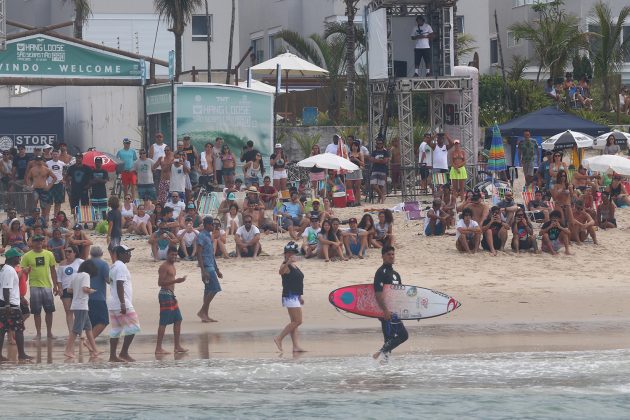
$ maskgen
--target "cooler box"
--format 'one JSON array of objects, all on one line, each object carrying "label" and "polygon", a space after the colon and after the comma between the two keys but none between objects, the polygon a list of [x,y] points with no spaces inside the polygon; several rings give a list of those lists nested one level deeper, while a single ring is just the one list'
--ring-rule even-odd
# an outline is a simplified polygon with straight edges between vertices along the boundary
[{"label": "cooler box", "polygon": [[337,192],[333,193],[333,206],[337,208],[345,208],[347,204],[347,198],[345,190],[340,192]]}]

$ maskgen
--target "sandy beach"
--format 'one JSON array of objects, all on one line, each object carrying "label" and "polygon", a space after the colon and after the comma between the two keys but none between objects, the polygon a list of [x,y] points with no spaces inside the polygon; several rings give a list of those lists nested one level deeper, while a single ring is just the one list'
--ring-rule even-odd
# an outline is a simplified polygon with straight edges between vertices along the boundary
[{"label": "sandy beach", "polygon": [[[462,307],[448,315],[419,322],[407,322],[411,338],[399,351],[460,352],[547,349],[599,349],[630,348],[630,290],[627,273],[627,250],[630,243],[630,211],[622,209],[618,211],[619,229],[598,232],[600,245],[571,246],[573,256],[500,253],[496,258],[485,252],[470,256],[457,253],[452,236],[432,237],[419,236],[422,221],[406,221],[403,213],[395,213],[396,268],[405,283],[434,289],[447,293],[462,302]],[[210,316],[220,322],[202,324],[196,314],[200,307],[203,289],[197,262],[177,262],[178,276],[187,275],[186,282],[176,286],[176,294],[184,319],[182,330],[185,345],[191,349],[190,358],[222,356],[247,357],[252,356],[273,357],[277,354],[272,338],[286,324],[288,317],[285,309],[281,307],[281,283],[278,269],[282,259],[282,248],[289,239],[286,233],[278,238],[273,234],[262,238],[263,249],[269,255],[256,259],[220,259],[218,263],[225,277],[221,281],[223,291],[212,302]],[[378,348],[382,339],[377,321],[339,312],[328,303],[328,292],[343,285],[372,282],[374,271],[381,265],[380,251],[370,249],[366,259],[327,263],[320,259],[300,260],[298,264],[305,276],[303,339],[301,344],[314,355],[366,354]],[[133,277],[135,310],[139,313],[142,331],[131,350],[140,359],[152,359],[159,316],[157,273],[159,264],[152,260],[146,239],[128,240],[125,244],[135,248],[129,267]],[[52,344],[42,343],[41,348],[29,341],[29,351],[51,352],[55,361],[63,359],[62,347],[66,333],[61,302],[57,301],[53,332],[58,337]],[[340,219],[362,216],[363,208],[334,209]],[[32,316],[27,322],[26,341],[34,335]],[[105,247],[105,237],[93,236],[94,244]],[[170,327],[165,342],[166,349],[172,349]],[[102,351],[107,349],[105,336],[98,341]],[[395,198],[390,198],[384,208],[396,205]],[[228,238],[228,249],[234,249],[233,238]]]}]

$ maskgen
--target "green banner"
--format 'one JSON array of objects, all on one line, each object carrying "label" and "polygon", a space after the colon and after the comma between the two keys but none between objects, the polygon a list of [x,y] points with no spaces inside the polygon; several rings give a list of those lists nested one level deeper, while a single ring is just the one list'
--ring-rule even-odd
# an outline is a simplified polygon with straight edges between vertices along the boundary
[{"label": "green banner", "polygon": [[129,79],[142,79],[142,73],[140,60],[127,57],[71,42],[64,41],[47,35],[33,35],[27,37],[15,39],[7,42],[5,51],[0,52],[0,77],[41,77],[72,78],[106,78]]},{"label": "green banner", "polygon": [[233,154],[238,158],[243,147],[250,140],[254,141],[254,146],[266,158],[273,152],[273,94],[258,92],[234,86],[204,85],[176,85],[176,132],[178,140],[185,136],[190,136],[193,143],[198,151],[202,151],[206,142],[214,142],[215,137],[222,137],[230,148]]},{"label": "green banner", "polygon": [[146,111],[147,115],[166,113],[171,113],[171,96],[172,90],[170,84],[166,85],[161,85],[153,87],[146,87]]}]

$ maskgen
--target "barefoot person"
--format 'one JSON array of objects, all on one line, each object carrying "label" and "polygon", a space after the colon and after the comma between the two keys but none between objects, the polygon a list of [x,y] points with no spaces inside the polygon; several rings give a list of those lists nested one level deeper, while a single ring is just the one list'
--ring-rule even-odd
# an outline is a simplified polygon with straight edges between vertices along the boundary
[{"label": "barefoot person", "polygon": [[470,208],[463,208],[462,215],[456,226],[456,249],[461,252],[470,253],[476,253],[479,249],[481,237],[481,230],[478,223],[472,219],[473,213]]},{"label": "barefoot person", "polygon": [[398,318],[396,315],[391,313],[384,299],[383,293],[384,285],[389,284],[402,284],[402,280],[399,274],[392,268],[395,261],[395,251],[394,247],[386,245],[381,249],[383,264],[375,273],[373,286],[377,303],[384,313],[383,317],[379,319],[381,323],[384,339],[384,343],[382,347],[378,352],[374,353],[373,358],[378,359],[381,355],[386,361],[393,350],[408,339],[408,334],[403,323]]},{"label": "barefoot person", "polygon": [[20,302],[19,277],[15,269],[20,262],[22,254],[17,248],[11,248],[5,254],[5,264],[0,265],[0,363],[9,360],[1,355],[4,342],[5,333],[10,332],[14,332],[17,346],[19,361],[27,361],[33,359],[24,352],[24,320],[20,307]]},{"label": "barefoot person", "polygon": [[301,307],[304,303],[302,296],[304,275],[301,271],[295,264],[295,258],[299,251],[299,245],[291,240],[284,248],[284,260],[280,267],[279,273],[282,278],[282,305],[287,308],[290,317],[290,321],[281,332],[278,336],[274,337],[274,341],[277,346],[279,351],[282,352],[282,340],[290,334],[293,345],[293,353],[305,351],[298,346],[298,334],[297,330],[302,322],[302,312]]},{"label": "barefoot person", "polygon": [[187,276],[176,278],[176,271],[175,262],[177,261],[178,251],[176,247],[169,247],[166,261],[160,265],[158,272],[158,284],[161,288],[158,295],[160,307],[160,316],[155,355],[161,355],[170,354],[161,346],[167,325],[173,324],[174,344],[174,353],[184,353],[188,351],[180,345],[180,337],[182,318],[174,292],[175,283],[183,283]]},{"label": "barefoot person", "polygon": [[74,345],[77,336],[81,335],[82,331],[85,331],[87,339],[86,344],[92,358],[99,355],[96,345],[89,316],[89,308],[88,304],[89,296],[97,291],[90,287],[90,278],[97,274],[97,268],[92,260],[82,261],[78,269],[78,273],[73,276],[69,287],[72,298],[70,307],[73,317],[73,324],[67,342],[64,354],[67,358],[75,358]]},{"label": "barefoot person", "polygon": [[218,278],[224,278],[216,263],[214,252],[214,248],[211,233],[213,229],[213,218],[208,216],[203,219],[203,228],[200,232],[197,238],[198,249],[197,254],[198,262],[201,269],[202,280],[205,285],[203,303],[201,308],[197,314],[202,322],[218,322],[209,317],[209,307],[212,300],[221,289]]},{"label": "barefoot person", "polygon": [[[135,360],[129,356],[129,348],[135,336],[140,330],[140,326],[138,316],[133,307],[132,302],[132,298],[133,292],[131,280],[131,275],[126,265],[130,261],[133,248],[129,248],[124,245],[118,245],[112,250],[114,262],[110,269],[109,280],[110,278],[110,298],[107,305],[109,310],[110,322],[110,362],[133,362]],[[123,337],[123,343],[120,354],[117,355],[117,348],[120,337]]]}]

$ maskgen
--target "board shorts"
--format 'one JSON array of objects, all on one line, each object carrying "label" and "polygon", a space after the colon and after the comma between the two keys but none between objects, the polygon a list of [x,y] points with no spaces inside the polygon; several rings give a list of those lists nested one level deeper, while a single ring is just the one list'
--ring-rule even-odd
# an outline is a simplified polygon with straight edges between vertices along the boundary
[{"label": "board shorts", "polygon": [[125,186],[132,185],[136,185],[137,183],[137,176],[136,172],[130,171],[124,171],[121,173],[121,177],[122,185]]},{"label": "board shorts", "polygon": [[[310,172],[309,175],[309,179],[311,182],[320,181],[324,180],[326,175],[325,171],[320,171],[322,172]],[[347,176],[349,175],[351,174],[347,174]]]},{"label": "board shorts", "polygon": [[170,180],[161,180],[159,181],[158,194],[158,202],[163,204],[167,202],[170,186]]},{"label": "board shorts", "polygon": [[101,198],[92,197],[90,200],[90,205],[95,208],[102,209],[107,209],[108,207],[107,201],[108,201],[107,197]]},{"label": "board shorts", "polygon": [[432,168],[432,167],[425,165],[421,165],[419,168],[419,173],[422,180],[426,180],[429,176],[431,174]]},{"label": "board shorts", "polygon": [[34,191],[35,191],[40,202],[40,207],[45,207],[51,204],[52,202],[51,198],[50,191],[45,189],[39,188],[35,188]]},{"label": "board shorts", "polygon": [[10,314],[7,314],[5,308],[0,308],[0,335],[4,335],[7,331],[16,331],[14,332],[25,331],[24,322],[22,313],[19,307],[15,306],[11,306]]},{"label": "board shorts", "polygon": [[[498,234],[493,233],[492,235],[493,241],[493,246],[495,250],[499,250],[501,247],[501,239]],[[491,251],[488,243],[485,237],[485,235],[483,235],[481,243],[482,248],[487,251]]]},{"label": "board shorts", "polygon": [[299,299],[301,295],[291,294],[288,296],[283,296],[282,299],[282,306],[286,308],[301,308],[301,304]]},{"label": "board shorts", "polygon": [[383,172],[372,171],[370,179],[370,185],[376,185],[384,187],[386,186],[387,178],[387,174]]},{"label": "board shorts", "polygon": [[467,173],[465,166],[463,166],[459,168],[451,167],[450,172],[450,179],[453,180],[465,180],[468,178]]},{"label": "board shorts", "polygon": [[280,170],[279,171],[274,169],[272,178],[275,180],[286,179],[288,178],[288,175],[286,169]]},{"label": "board shorts", "polygon": [[346,174],[346,180],[350,180],[352,181],[357,180],[361,180],[363,179],[363,175],[362,170],[358,169],[358,170],[353,171]]},{"label": "board shorts", "polygon": [[89,316],[89,310],[72,310],[73,315],[74,319],[72,330],[73,333],[77,335],[81,335],[82,331],[92,331],[92,325]]},{"label": "board shorts", "polygon": [[222,290],[217,276],[216,271],[214,271],[214,267],[210,268],[208,267],[204,267],[209,274],[210,280],[205,284],[204,291],[204,296],[211,294],[216,294]]},{"label": "board shorts", "polygon": [[178,322],[182,321],[182,316],[179,308],[178,303],[174,294],[171,290],[162,288],[158,293],[158,297],[160,308],[160,314],[159,325],[167,325],[174,324]]},{"label": "board shorts", "polygon": [[52,203],[57,204],[61,204],[65,202],[65,188],[63,184],[62,183],[58,183],[53,185],[49,191],[49,195]]},{"label": "board shorts", "polygon": [[519,246],[519,250],[528,250],[533,248],[533,245],[532,238],[527,238],[529,239],[520,239],[518,240]]},{"label": "board shorts", "polygon": [[120,245],[121,241],[121,238],[117,238],[113,237],[109,239],[111,240],[110,241],[108,246],[108,250],[111,252],[113,252],[114,248]]},{"label": "board shorts", "polygon": [[427,236],[440,236],[444,234],[444,227],[441,221],[439,221],[435,223],[435,227],[433,232],[432,234],[429,230],[429,223],[427,223],[424,231],[424,235]]},{"label": "board shorts", "polygon": [[55,312],[54,298],[53,297],[52,289],[48,288],[40,287],[30,287],[30,298],[31,314],[36,315],[40,315],[43,307],[45,313],[51,313]]},{"label": "board shorts", "polygon": [[[558,237],[557,239],[551,240],[550,238],[550,241],[553,251],[557,252],[561,250],[563,246],[563,244]],[[542,250],[545,251],[550,252],[550,250],[545,243],[544,241],[542,245]]]},{"label": "board shorts", "polygon": [[154,184],[139,184],[137,187],[138,191],[138,195],[141,199],[145,199],[147,198],[153,201],[156,201],[157,197],[155,188]]},{"label": "board shorts", "polygon": [[416,68],[420,66],[421,60],[424,59],[425,65],[429,70],[431,66],[431,49],[429,48],[414,48],[414,63]]},{"label": "board shorts", "polygon": [[[360,255],[361,245],[361,241],[359,237],[357,236],[356,238],[356,242],[348,241],[349,248],[352,255]],[[366,249],[364,249],[363,254],[364,257],[366,254]]]},{"label": "board shorts", "polygon": [[83,191],[78,193],[76,192],[71,191],[70,195],[69,196],[69,203],[72,211],[74,211],[75,207],[82,205],[88,205],[90,202],[87,191]]},{"label": "board shorts", "polygon": [[281,221],[282,228],[286,230],[291,226],[300,226],[302,218],[300,217],[282,217],[282,223]]},{"label": "board shorts", "polygon": [[101,324],[106,326],[109,325],[109,319],[108,314],[107,305],[105,301],[97,300],[89,300],[88,303],[89,310],[88,311],[90,321],[93,326]]},{"label": "board shorts", "polygon": [[119,310],[114,311],[112,310],[109,311],[110,323],[110,332],[109,334],[110,338],[116,338],[134,335],[140,332],[140,327],[138,315],[132,308],[131,310],[127,310],[127,314],[121,314]]},{"label": "board shorts", "polygon": [[61,298],[64,299],[72,299],[73,297],[73,293],[69,291],[69,289],[65,288],[67,289],[63,289]]},{"label": "board shorts", "polygon": [[214,175],[201,175],[199,178],[199,185],[206,187],[211,185],[214,184]]}]

